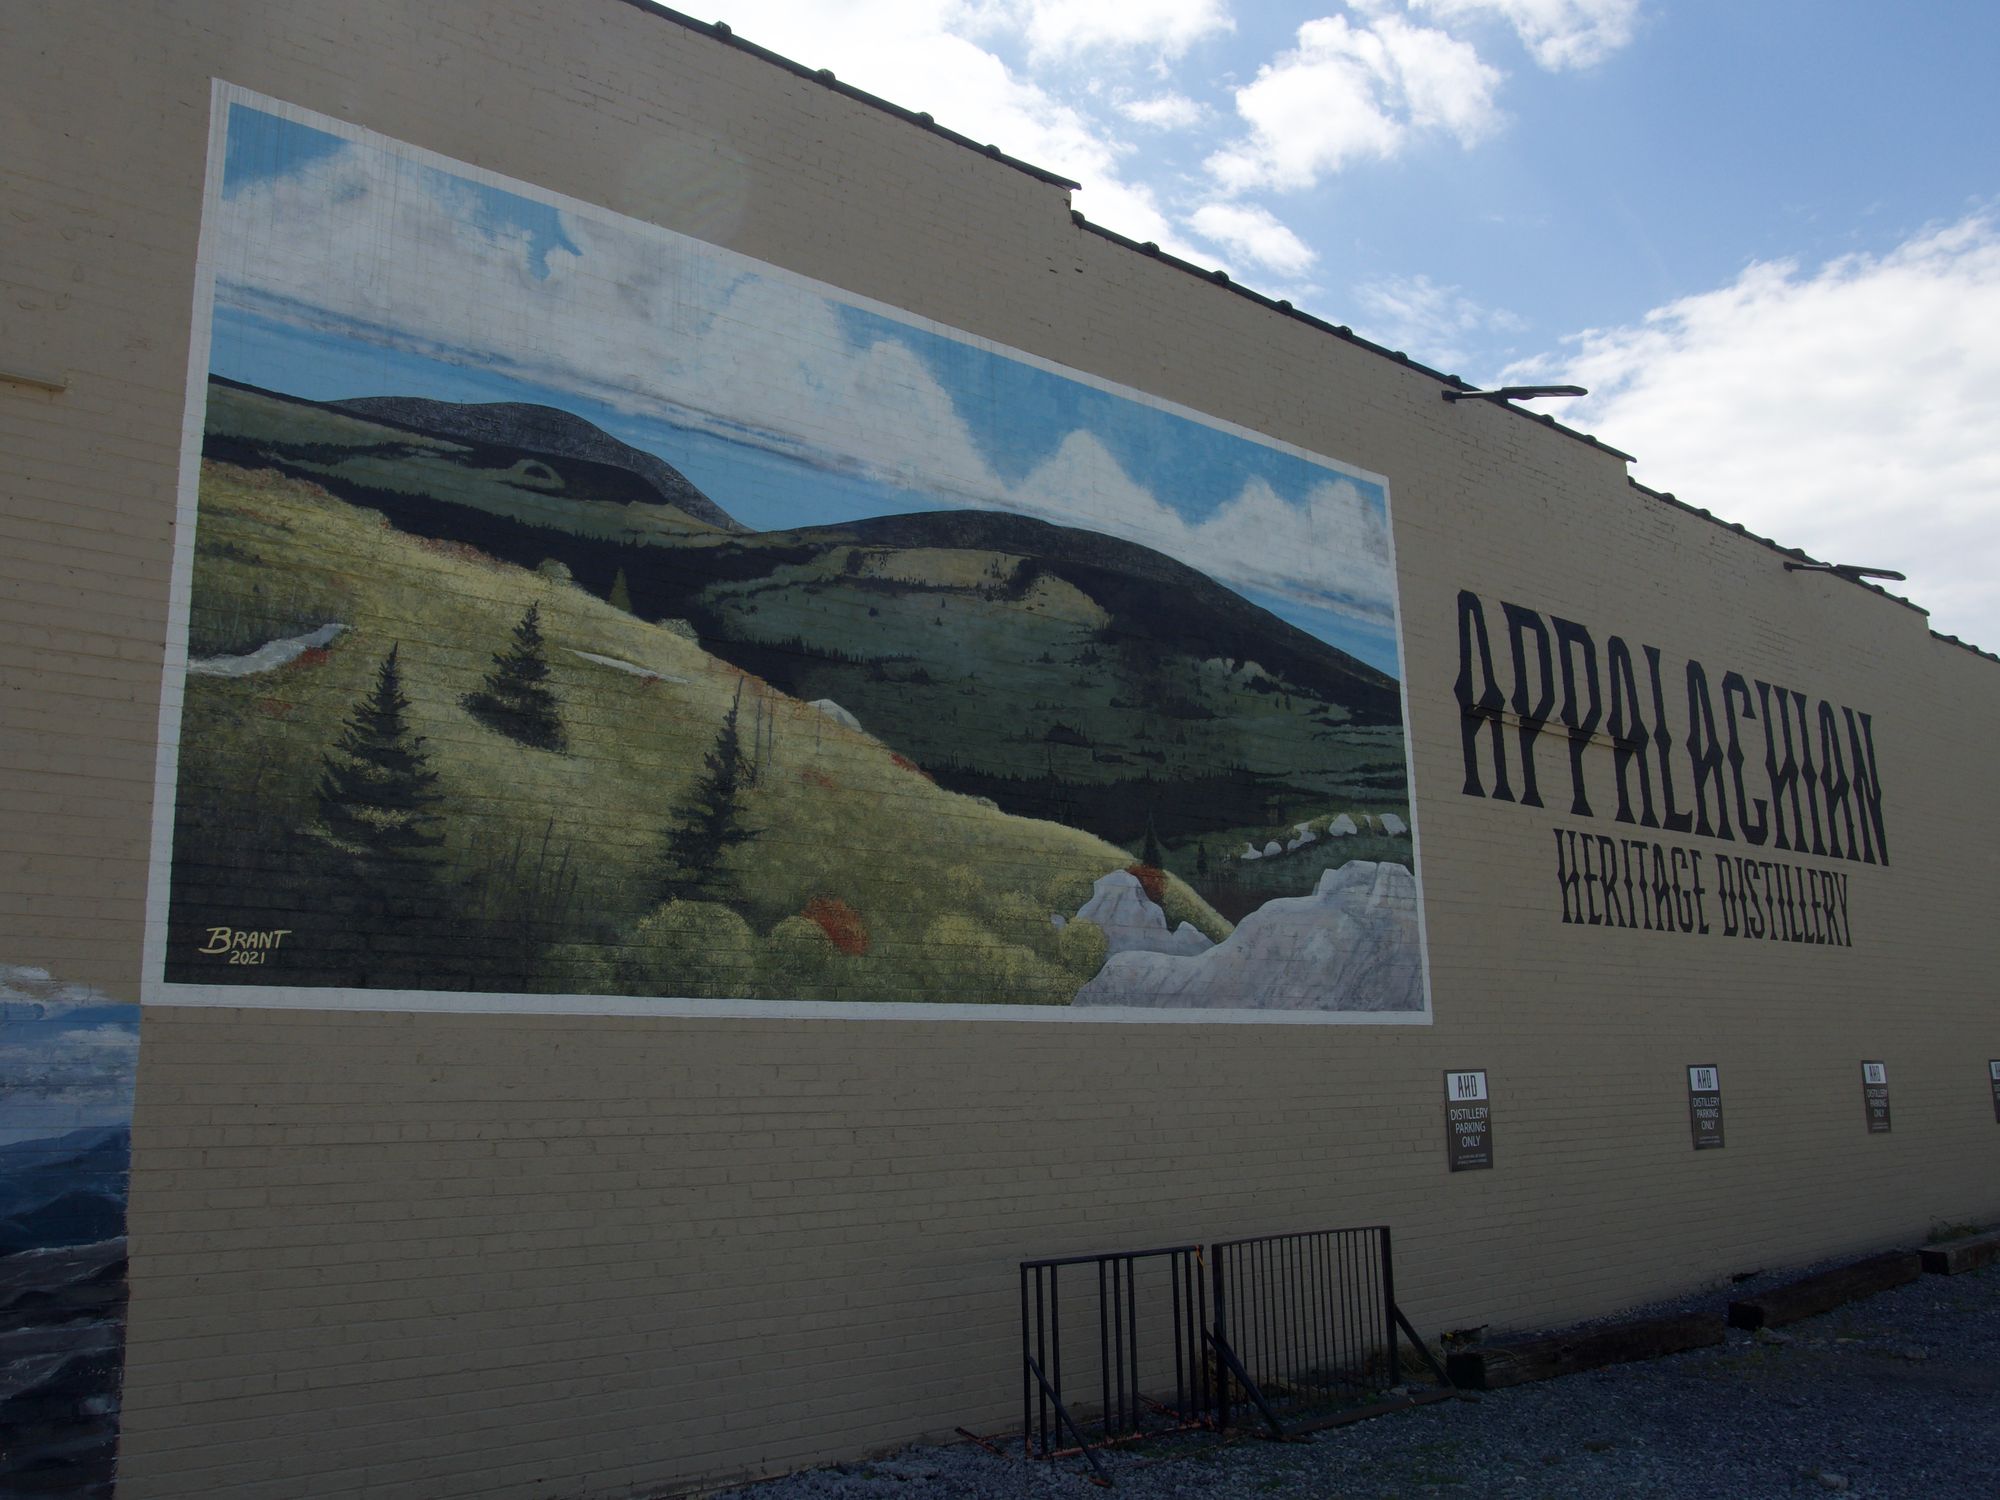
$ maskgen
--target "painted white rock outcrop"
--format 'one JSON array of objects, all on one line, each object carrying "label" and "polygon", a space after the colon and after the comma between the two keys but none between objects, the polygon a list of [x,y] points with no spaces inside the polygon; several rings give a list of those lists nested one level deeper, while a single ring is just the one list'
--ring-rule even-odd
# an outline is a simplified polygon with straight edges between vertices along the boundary
[{"label": "painted white rock outcrop", "polygon": [[1259,850],[1246,842],[1245,850],[1238,858],[1246,861],[1259,859],[1263,857]]},{"label": "painted white rock outcrop", "polygon": [[1423,993],[1415,879],[1405,866],[1386,862],[1356,861],[1324,873],[1312,895],[1274,899],[1244,917],[1230,937],[1194,957],[1133,950],[1112,953],[1101,972],[1076,995],[1075,1005],[1387,1012],[1422,1010]]},{"label": "painted white rock outcrop", "polygon": [[833,700],[826,698],[813,700],[807,705],[848,729],[860,731],[862,727],[859,720],[850,712]]},{"label": "painted white rock outcrop", "polygon": [[1328,827],[1328,834],[1335,837],[1343,837],[1356,834],[1358,830],[1353,818],[1348,813],[1341,813],[1332,819]]},{"label": "painted white rock outcrop", "polygon": [[288,665],[309,650],[327,648],[348,626],[338,622],[326,624],[311,632],[294,637],[270,641],[247,654],[190,659],[185,670],[190,674],[225,677],[247,677]]},{"label": "painted white rock outcrop", "polygon": [[1163,909],[1148,897],[1139,880],[1130,872],[1119,869],[1094,882],[1092,897],[1078,910],[1076,920],[1091,922],[1105,932],[1108,954],[1139,953],[1172,956],[1189,956],[1214,946],[1206,936],[1185,921],[1170,931]]},{"label": "painted white rock outcrop", "polygon": [[1279,855],[1283,852],[1282,846],[1275,840],[1270,840],[1263,848],[1263,857],[1271,857]]},{"label": "painted white rock outcrop", "polygon": [[1399,816],[1389,813],[1385,813],[1380,816],[1380,820],[1383,831],[1388,835],[1399,837],[1407,832],[1407,825]]}]

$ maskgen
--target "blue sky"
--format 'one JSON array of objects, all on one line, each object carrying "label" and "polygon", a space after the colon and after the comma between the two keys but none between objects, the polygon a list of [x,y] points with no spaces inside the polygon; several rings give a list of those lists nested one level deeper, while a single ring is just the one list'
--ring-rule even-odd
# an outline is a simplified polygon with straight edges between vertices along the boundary
[{"label": "blue sky", "polygon": [[1138,0],[1091,8],[1066,0],[727,0],[716,13],[744,37],[1083,183],[1073,203],[1095,221],[1166,248],[1481,385],[1522,376],[1587,384],[1591,399],[1542,407],[1637,457],[1633,477],[1827,559],[1900,568],[1937,629],[2000,648],[2000,346],[2000,88],[2000,6],[1935,1],[1902,7],[1823,0],[1371,0],[1359,3]]},{"label": "blue sky", "polygon": [[524,401],[560,406],[673,463],[736,518],[756,529],[814,525],[863,516],[968,505],[1011,509],[1136,539],[1204,569],[1294,623],[1399,676],[1386,495],[1374,480],[839,298],[706,245],[602,212],[475,181],[399,150],[236,101],[230,108],[216,248],[217,279],[209,368],[226,377],[312,399],[395,394],[458,401]]}]

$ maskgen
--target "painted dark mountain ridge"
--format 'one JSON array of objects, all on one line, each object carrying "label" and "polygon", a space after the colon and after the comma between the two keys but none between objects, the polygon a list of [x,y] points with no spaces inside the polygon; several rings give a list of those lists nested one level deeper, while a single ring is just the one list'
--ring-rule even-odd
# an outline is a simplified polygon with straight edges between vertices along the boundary
[{"label": "painted dark mountain ridge", "polygon": [[663,502],[728,533],[747,530],[675,468],[655,455],[622,442],[585,419],[555,407],[525,403],[454,403],[425,398],[388,396],[349,399],[326,403],[333,409],[420,433],[533,454],[576,459],[632,472],[649,482]]},{"label": "painted dark mountain ridge", "polygon": [[1257,662],[1292,683],[1344,705],[1354,722],[1400,724],[1400,695],[1396,680],[1272,613],[1196,569],[1144,545],[1099,532],[1002,511],[951,510],[889,516],[777,534],[804,542],[851,543],[872,547],[962,549],[1025,557],[1084,592],[1112,614],[1114,631],[1142,636],[1165,649],[1202,658]]},{"label": "painted dark mountain ridge", "polygon": [[125,1197],[130,1158],[130,1129],[120,1126],[83,1129],[57,1137],[20,1142],[0,1148],[0,1255],[35,1248],[79,1245],[111,1238],[124,1233]]}]

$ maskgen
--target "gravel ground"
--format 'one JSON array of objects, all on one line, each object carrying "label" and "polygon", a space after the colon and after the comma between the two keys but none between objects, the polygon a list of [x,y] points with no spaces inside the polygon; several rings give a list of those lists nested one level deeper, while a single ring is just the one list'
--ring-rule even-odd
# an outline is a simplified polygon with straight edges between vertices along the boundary
[{"label": "gravel ground", "polygon": [[[1129,1500],[1227,1500],[1293,1496],[1329,1500],[1401,1500],[1421,1496],[1564,1500],[1603,1497],[1718,1500],[1845,1494],[1870,1500],[1996,1500],[2000,1495],[2000,1265],[1953,1278],[1930,1276],[1823,1316],[1752,1335],[1733,1331],[1721,1346],[1403,1411],[1291,1442],[1194,1436],[1106,1454],[1117,1494]],[[887,1458],[811,1471],[725,1493],[724,1500],[1010,1500],[1099,1495],[1081,1458],[1025,1461],[1015,1440],[998,1455],[972,1443],[909,1448]],[[1713,1307],[1803,1274],[1795,1269],[1644,1311]]]}]

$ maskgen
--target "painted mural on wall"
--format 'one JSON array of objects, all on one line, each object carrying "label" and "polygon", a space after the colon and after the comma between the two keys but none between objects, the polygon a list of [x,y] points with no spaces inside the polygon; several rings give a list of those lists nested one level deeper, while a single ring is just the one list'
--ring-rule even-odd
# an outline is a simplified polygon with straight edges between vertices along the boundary
[{"label": "painted mural on wall", "polygon": [[902,315],[682,236],[495,178],[224,86],[204,250],[213,285],[207,383],[191,405],[198,443],[176,780],[155,879],[169,875],[159,996],[197,985],[241,996],[307,988],[832,1004],[975,1004],[1173,1018],[1428,1019],[1386,489],[1378,478]]},{"label": "painted mural on wall", "polygon": [[126,1285],[125,1217],[133,1078],[138,1046],[138,1008],[38,968],[0,963],[0,1494],[109,1496],[112,1486],[123,1362]]}]

